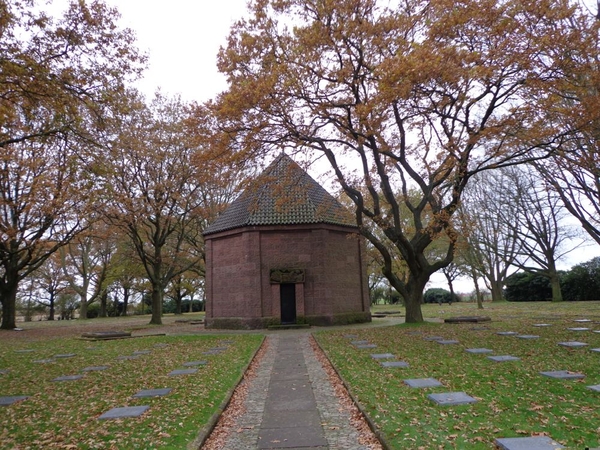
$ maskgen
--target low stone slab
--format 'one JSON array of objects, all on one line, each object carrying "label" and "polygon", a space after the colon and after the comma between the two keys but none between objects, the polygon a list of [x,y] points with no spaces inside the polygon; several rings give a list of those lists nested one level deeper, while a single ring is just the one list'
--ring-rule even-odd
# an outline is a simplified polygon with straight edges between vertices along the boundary
[{"label": "low stone slab", "polygon": [[547,436],[540,436],[538,437],[501,438],[497,439],[494,442],[503,450],[555,450],[565,448]]},{"label": "low stone slab", "polygon": [[364,345],[369,343],[369,341],[367,340],[355,340],[350,342],[352,343],[350,344],[355,345]]},{"label": "low stone slab", "polygon": [[62,359],[67,358],[71,358],[76,356],[76,354],[74,353],[69,353],[67,354],[60,354],[54,355],[54,358],[60,358]]},{"label": "low stone slab", "polygon": [[595,349],[591,349],[591,351],[598,352],[600,352],[600,348],[593,348]]},{"label": "low stone slab", "polygon": [[572,331],[581,332],[586,331],[590,331],[590,328],[582,327],[569,327],[571,328],[567,328],[567,330]]},{"label": "low stone slab", "polygon": [[464,351],[475,354],[480,354],[493,353],[493,350],[485,348],[471,348]]},{"label": "low stone slab", "polygon": [[228,340],[223,340],[219,341],[221,345],[222,344],[229,345],[234,343],[234,341],[230,339],[226,339]]},{"label": "low stone slab", "polygon": [[139,359],[139,355],[126,355],[124,356],[119,356],[115,359],[120,360],[134,360]]},{"label": "low stone slab", "polygon": [[541,375],[553,378],[562,379],[581,379],[585,377],[583,374],[564,370],[559,370],[561,371],[554,371],[540,372]]},{"label": "low stone slab", "polygon": [[94,371],[100,371],[108,369],[110,367],[105,365],[106,366],[91,366],[83,369],[81,370],[85,372]]},{"label": "low stone slab", "polygon": [[452,392],[448,393],[441,393],[429,394],[427,397],[431,400],[437,404],[441,406],[449,406],[466,404],[478,402],[476,401],[478,400],[470,396],[463,392]]},{"label": "low stone slab", "polygon": [[42,359],[38,360],[35,360],[32,362],[42,364],[54,363],[55,361],[55,359]]},{"label": "low stone slab", "polygon": [[537,339],[541,336],[535,335],[517,335],[516,337],[520,339],[530,340],[535,339]]},{"label": "low stone slab", "polygon": [[0,369],[0,375],[7,374],[10,372],[9,369]]},{"label": "low stone slab", "polygon": [[443,321],[446,323],[475,323],[490,322],[492,318],[485,316],[459,316],[457,317],[453,317],[447,318]]},{"label": "low stone slab", "polygon": [[551,324],[543,323],[538,323],[540,324],[535,324],[532,326],[537,327],[548,327],[552,326]]},{"label": "low stone slab", "polygon": [[188,367],[194,367],[204,365],[208,364],[206,363],[208,362],[203,360],[201,361],[192,361],[183,363],[183,366]]},{"label": "low stone slab", "polygon": [[384,359],[393,358],[396,356],[390,353],[383,353],[381,354],[370,354],[371,358],[376,359]]},{"label": "low stone slab", "polygon": [[15,350],[15,353],[23,354],[24,353],[30,353],[36,351],[33,349],[23,349],[19,350]]},{"label": "low stone slab", "polygon": [[509,355],[500,355],[498,356],[488,356],[487,358],[496,362],[500,362],[515,361],[520,360],[520,358]]},{"label": "low stone slab", "polygon": [[579,348],[587,346],[589,344],[585,343],[576,341],[569,341],[565,342],[559,342],[558,345],[559,345],[571,348]]},{"label": "low stone slab", "polygon": [[424,378],[422,379],[409,379],[403,380],[405,384],[413,388],[424,388],[435,387],[444,386],[441,382],[436,379],[432,378]]},{"label": "low stone slab", "polygon": [[159,348],[163,348],[168,347],[168,344],[164,343],[158,343],[154,345],[154,347]]},{"label": "low stone slab", "polygon": [[591,319],[575,319],[574,322],[582,323],[586,323],[591,322]]},{"label": "low stone slab", "polygon": [[7,396],[3,397],[0,397],[0,406],[9,406],[17,402],[22,401],[28,398],[28,396]]},{"label": "low stone slab", "polygon": [[97,418],[100,420],[117,419],[131,417],[138,417],[142,415],[145,411],[149,409],[149,406],[135,406],[131,407],[126,407],[114,408],[106,412]]},{"label": "low stone slab", "polygon": [[141,351],[134,351],[132,354],[132,355],[137,356],[150,354],[152,352],[149,350],[145,350]]},{"label": "low stone slab", "polygon": [[119,331],[102,331],[98,332],[87,332],[82,334],[81,337],[91,339],[103,340],[128,338],[131,337],[131,332]]},{"label": "low stone slab", "polygon": [[168,375],[170,376],[174,376],[191,374],[196,373],[198,369],[194,368],[190,369],[179,369],[171,371]]},{"label": "low stone slab", "polygon": [[495,333],[498,335],[505,336],[515,336],[519,334],[517,332],[509,331],[501,331],[503,332],[499,332]]},{"label": "low stone slab", "polygon": [[134,399],[135,398],[158,397],[168,395],[172,390],[172,388],[165,388],[161,389],[158,389],[142,390],[133,395]]},{"label": "low stone slab", "polygon": [[83,375],[79,374],[80,375],[71,375],[58,377],[52,380],[53,382],[68,381],[74,381],[83,378]]},{"label": "low stone slab", "polygon": [[444,340],[444,337],[440,336],[430,336],[422,338],[427,341],[435,341]]},{"label": "low stone slab", "polygon": [[587,388],[593,390],[597,392],[600,392],[600,384],[598,385],[587,386]]},{"label": "low stone slab", "polygon": [[375,344],[366,344],[362,345],[357,345],[356,348],[359,349],[370,349],[377,348],[377,345]]},{"label": "low stone slab", "polygon": [[436,341],[438,344],[445,345],[450,345],[457,344],[460,342],[457,340],[445,340],[444,339]]},{"label": "low stone slab", "polygon": [[380,365],[385,368],[408,368],[409,364],[403,361],[383,361],[385,362],[380,362]]},{"label": "low stone slab", "polygon": [[222,351],[220,350],[208,350],[201,353],[204,355],[218,355],[222,353]]}]

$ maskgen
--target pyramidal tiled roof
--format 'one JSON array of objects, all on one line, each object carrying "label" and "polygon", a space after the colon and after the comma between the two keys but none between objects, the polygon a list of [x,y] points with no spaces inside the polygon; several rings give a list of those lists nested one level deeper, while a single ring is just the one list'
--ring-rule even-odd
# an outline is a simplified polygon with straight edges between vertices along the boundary
[{"label": "pyramidal tiled roof", "polygon": [[287,155],[281,153],[248,187],[205,231],[205,235],[248,226],[314,224],[321,223],[352,227],[356,227],[356,221],[347,209],[343,206]]}]

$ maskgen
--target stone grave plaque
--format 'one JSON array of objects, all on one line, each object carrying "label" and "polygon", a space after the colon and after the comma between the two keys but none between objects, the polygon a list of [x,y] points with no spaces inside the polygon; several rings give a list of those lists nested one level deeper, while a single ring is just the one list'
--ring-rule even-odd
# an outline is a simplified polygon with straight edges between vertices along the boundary
[{"label": "stone grave plaque", "polygon": [[144,350],[140,351],[134,351],[132,354],[132,355],[137,356],[150,354],[151,353],[150,350]]},{"label": "stone grave plaque", "polygon": [[158,389],[142,390],[133,395],[134,399],[135,398],[158,397],[168,395],[172,390],[172,388],[165,388],[161,389]]},{"label": "stone grave plaque", "polygon": [[591,319],[575,319],[574,322],[582,323],[586,323],[591,322]]},{"label": "stone grave plaque", "polygon": [[444,337],[440,336],[430,336],[422,338],[427,341],[435,341],[444,340]]},{"label": "stone grave plaque", "polygon": [[134,406],[132,407],[126,407],[114,408],[106,412],[97,418],[100,420],[117,419],[131,417],[137,417],[142,415],[145,411],[149,409],[149,406]]},{"label": "stone grave plaque", "polygon": [[396,357],[392,354],[390,353],[383,353],[381,354],[370,354],[371,358],[376,359],[385,359],[392,358]]},{"label": "stone grave plaque", "polygon": [[201,353],[204,355],[218,355],[222,353],[222,351],[218,350],[208,350]]},{"label": "stone grave plaque", "polygon": [[0,369],[0,375],[8,374],[9,373],[9,369]]},{"label": "stone grave plaque", "polygon": [[377,345],[375,344],[366,344],[362,345],[357,345],[356,348],[359,349],[370,349],[377,348]]},{"label": "stone grave plaque", "polygon": [[171,371],[168,375],[171,376],[184,375],[196,373],[198,369],[197,368],[193,368],[191,369],[179,369]]},{"label": "stone grave plaque", "polygon": [[587,346],[589,344],[585,343],[576,341],[569,341],[565,342],[559,342],[558,345],[559,345],[571,348],[579,348]]},{"label": "stone grave plaque", "polygon": [[600,352],[600,348],[593,348],[595,349],[591,349],[591,351],[598,352]]},{"label": "stone grave plaque", "polygon": [[548,327],[552,326],[551,324],[543,323],[539,323],[537,324],[532,325],[535,327]]},{"label": "stone grave plaque", "polygon": [[405,384],[413,388],[423,388],[436,387],[443,386],[443,384],[437,380],[433,378],[425,378],[423,379],[409,379],[403,380]]},{"label": "stone grave plaque", "polygon": [[15,353],[23,354],[26,353],[30,353],[36,351],[33,349],[23,349],[19,350],[15,350]]},{"label": "stone grave plaque", "polygon": [[384,362],[380,362],[380,365],[385,368],[405,368],[409,367],[409,364],[403,361],[382,361]]},{"label": "stone grave plaque", "polygon": [[154,347],[159,348],[163,348],[168,347],[168,344],[164,343],[158,343],[154,345]]},{"label": "stone grave plaque", "polygon": [[68,353],[66,354],[58,354],[53,356],[56,358],[61,358],[63,359],[75,357],[77,355],[74,353]]},{"label": "stone grave plaque", "polygon": [[357,339],[358,337],[358,335],[354,334],[347,334],[343,336],[345,337],[343,338],[350,339]]},{"label": "stone grave plaque", "polygon": [[219,341],[220,344],[229,345],[234,344],[234,340],[228,339],[224,340]]},{"label": "stone grave plaque", "polygon": [[537,335],[517,335],[516,337],[518,338],[528,340],[537,339],[540,337]]},{"label": "stone grave plaque", "polygon": [[439,340],[435,341],[439,344],[444,345],[450,345],[457,344],[460,342],[457,340],[449,340],[441,339],[443,340]]},{"label": "stone grave plaque", "polygon": [[573,327],[569,328],[566,328],[570,331],[582,332],[585,331],[590,331],[590,328],[582,327]]},{"label": "stone grave plaque", "polygon": [[54,363],[56,361],[53,359],[42,359],[38,360],[35,360],[32,362],[42,364]]},{"label": "stone grave plaque", "polygon": [[506,336],[515,336],[519,334],[517,332],[509,331],[501,331],[496,333],[497,335]]},{"label": "stone grave plaque", "polygon": [[0,406],[9,406],[17,402],[22,401],[28,398],[28,396],[7,396],[3,397],[0,397]]},{"label": "stone grave plaque", "polygon": [[463,392],[450,392],[448,393],[441,393],[429,394],[427,397],[431,400],[437,404],[441,406],[448,406],[468,404],[477,402],[477,399],[470,396]]},{"label": "stone grave plaque", "polygon": [[183,363],[183,366],[186,367],[194,367],[204,365],[208,364],[206,363],[208,362],[203,360],[201,361],[192,361]]},{"label": "stone grave plaque", "polygon": [[475,354],[480,354],[493,353],[493,350],[485,348],[471,348],[464,351]]},{"label": "stone grave plaque", "polygon": [[139,359],[139,355],[125,355],[123,356],[119,356],[115,359],[120,360],[134,360]]},{"label": "stone grave plaque", "polygon": [[53,382],[68,381],[74,381],[83,378],[83,375],[79,374],[80,375],[75,375],[61,376],[56,378],[52,380]]},{"label": "stone grave plaque", "polygon": [[453,317],[447,318],[443,321],[446,323],[474,323],[491,322],[491,318],[486,316],[459,316],[457,317]]},{"label": "stone grave plaque", "polygon": [[87,332],[82,334],[81,337],[90,339],[103,340],[115,339],[130,338],[131,336],[131,332],[119,331],[101,331],[99,332]]},{"label": "stone grave plaque", "polygon": [[600,385],[593,385],[591,386],[587,386],[587,388],[593,390],[597,392],[600,392]]},{"label": "stone grave plaque", "polygon": [[500,362],[515,361],[520,360],[520,358],[509,355],[500,355],[498,356],[488,356],[487,358],[496,362]]},{"label": "stone grave plaque", "polygon": [[569,371],[565,370],[560,370],[558,371],[552,371],[540,372],[541,375],[553,378],[562,379],[581,379],[585,377],[583,374]]},{"label": "stone grave plaque", "polygon": [[503,438],[495,439],[496,444],[503,450],[556,450],[564,448],[563,446],[557,443],[547,436],[538,436],[534,437]]},{"label": "stone grave plaque", "polygon": [[108,369],[110,367],[105,365],[106,366],[91,366],[83,369],[81,370],[85,372],[94,371],[100,371]]},{"label": "stone grave plaque", "polygon": [[369,341],[367,340],[354,340],[356,341],[351,341],[351,344],[356,346],[357,345],[364,345],[369,343]]}]

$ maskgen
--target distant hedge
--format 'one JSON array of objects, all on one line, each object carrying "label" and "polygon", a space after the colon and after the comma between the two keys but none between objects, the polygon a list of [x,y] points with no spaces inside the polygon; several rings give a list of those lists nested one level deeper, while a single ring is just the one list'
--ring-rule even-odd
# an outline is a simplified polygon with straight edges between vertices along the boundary
[{"label": "distant hedge", "polygon": [[459,302],[460,298],[456,294],[452,297],[450,292],[447,290],[439,288],[432,288],[427,290],[424,294],[424,303],[448,303]]}]

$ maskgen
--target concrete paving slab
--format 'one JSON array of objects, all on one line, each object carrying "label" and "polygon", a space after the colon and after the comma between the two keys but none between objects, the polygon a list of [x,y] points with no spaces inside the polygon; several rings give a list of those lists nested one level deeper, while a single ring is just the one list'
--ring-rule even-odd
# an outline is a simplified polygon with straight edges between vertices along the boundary
[{"label": "concrete paving slab", "polygon": [[422,379],[409,379],[403,380],[406,385],[413,388],[424,388],[444,386],[441,382],[436,379],[432,378],[424,378]]},{"label": "concrete paving slab", "polygon": [[409,364],[403,361],[383,361],[385,362],[380,362],[380,365],[385,368],[405,368],[409,367]]},{"label": "concrete paving slab", "polygon": [[149,406],[134,406],[132,407],[126,407],[114,408],[106,412],[97,418],[100,420],[117,419],[132,417],[138,417],[142,415],[142,414],[149,409]]},{"label": "concrete paving slab", "polygon": [[81,370],[85,372],[94,371],[101,371],[105,370],[109,368],[109,366],[105,365],[103,366],[91,366],[83,369]]},{"label": "concrete paving slab", "polygon": [[198,370],[197,368],[193,368],[189,369],[179,369],[171,371],[168,375],[171,376],[185,375],[192,374],[196,373]]},{"label": "concrete paving slab", "polygon": [[553,378],[562,379],[581,379],[585,377],[585,375],[580,373],[573,372],[565,370],[561,370],[557,371],[548,371],[540,372],[541,375]]},{"label": "concrete paving slab", "polygon": [[496,362],[500,362],[515,361],[520,360],[520,358],[509,355],[500,355],[498,356],[488,356],[487,358]]},{"label": "concrete paving slab", "polygon": [[576,341],[568,341],[566,342],[559,342],[558,345],[571,348],[579,348],[587,346],[589,344],[585,343]]},{"label": "concrete paving slab", "polygon": [[320,426],[320,430],[314,427],[304,426],[298,426],[293,428],[275,428],[271,429],[261,428],[259,434],[258,449],[304,448],[327,447],[328,443]]},{"label": "concrete paving slab", "polygon": [[370,355],[372,359],[377,359],[375,360],[384,359],[393,358],[396,356],[390,353],[382,353],[380,354],[372,354]]},{"label": "concrete paving slab", "polygon": [[593,390],[597,392],[600,392],[600,384],[598,385],[587,386],[587,388]]},{"label": "concrete paving slab", "polygon": [[540,436],[538,437],[529,437],[507,438],[500,438],[495,440],[495,443],[503,450],[555,450],[564,448],[563,446],[554,441],[550,437],[544,436]]},{"label": "concrete paving slab", "polygon": [[70,381],[75,381],[80,379],[83,378],[83,375],[82,375],[78,374],[80,375],[75,375],[61,376],[56,378],[52,380],[53,382]]},{"label": "concrete paving slab", "polygon": [[172,388],[164,388],[160,389],[156,389],[142,390],[133,395],[134,398],[138,398],[157,397],[168,395],[172,390]]},{"label": "concrete paving slab", "polygon": [[22,401],[28,398],[28,396],[3,396],[5,397],[0,397],[0,406],[9,406],[17,402]]},{"label": "concrete paving slab", "polygon": [[470,396],[463,392],[451,392],[447,393],[442,393],[428,394],[428,398],[437,404],[441,406],[450,406],[468,404],[477,402],[477,399]]},{"label": "concrete paving slab", "polygon": [[321,427],[321,417],[316,409],[292,411],[288,410],[280,410],[266,409],[263,416],[263,427],[271,429],[278,428],[293,428],[300,424],[307,427]]},{"label": "concrete paving slab", "polygon": [[471,348],[465,350],[466,352],[476,354],[480,354],[493,353],[493,350],[485,348]]}]

